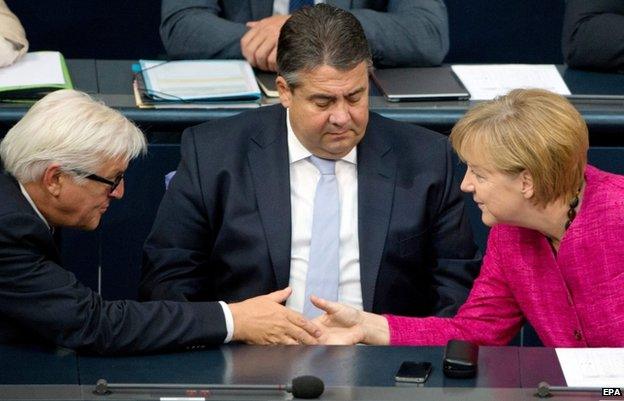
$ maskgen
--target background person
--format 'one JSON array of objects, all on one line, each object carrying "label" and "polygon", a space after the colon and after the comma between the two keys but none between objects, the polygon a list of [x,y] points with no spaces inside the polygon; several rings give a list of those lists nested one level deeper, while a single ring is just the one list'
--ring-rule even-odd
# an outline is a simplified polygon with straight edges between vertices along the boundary
[{"label": "background person", "polygon": [[4,0],[0,0],[0,68],[11,64],[28,51],[28,42],[26,38],[25,32],[19,20],[8,8]]},{"label": "background person", "polygon": [[562,46],[565,60],[568,65],[575,68],[599,70],[624,73],[624,0],[567,0],[565,12],[562,39]]},{"label": "background person", "polygon": [[468,166],[461,190],[471,193],[482,211],[482,222],[492,227],[482,268],[467,301],[453,318],[412,318],[389,315],[383,316],[358,311],[347,306],[314,299],[314,303],[328,312],[316,321],[327,333],[322,340],[334,343],[357,343],[404,345],[443,345],[450,339],[461,339],[484,345],[506,345],[527,321],[533,326],[544,345],[550,347],[624,347],[624,183],[624,177],[604,172],[586,164],[588,145],[587,127],[577,110],[563,97],[541,90],[514,90],[505,96],[476,106],[465,115],[452,130],[451,139],[454,148]]},{"label": "background person", "polygon": [[[265,70],[276,71],[277,42],[280,29],[295,7],[314,4],[320,1],[290,0],[162,0],[162,10],[160,31],[164,46],[169,56],[178,59],[236,59],[245,58],[253,66]],[[375,64],[379,66],[420,66],[439,65],[448,51],[449,45],[447,12],[443,0],[362,0],[358,1],[328,0],[328,4],[348,10],[361,22],[371,47]]]}]

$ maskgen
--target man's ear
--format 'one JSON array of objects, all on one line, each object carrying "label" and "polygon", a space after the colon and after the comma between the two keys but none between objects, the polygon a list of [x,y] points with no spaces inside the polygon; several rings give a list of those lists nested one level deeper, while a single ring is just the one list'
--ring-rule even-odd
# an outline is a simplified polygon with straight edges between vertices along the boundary
[{"label": "man's ear", "polygon": [[534,183],[533,178],[530,172],[524,169],[520,174],[521,184],[521,190],[522,194],[525,199],[531,199],[534,195],[535,192],[534,187]]},{"label": "man's ear", "polygon": [[42,187],[55,197],[59,195],[63,184],[64,179],[61,168],[60,164],[50,164],[44,171],[41,179]]},{"label": "man's ear", "polygon": [[291,89],[286,81],[281,75],[276,78],[276,85],[279,95],[281,104],[286,108],[290,107],[292,100],[292,93]]}]

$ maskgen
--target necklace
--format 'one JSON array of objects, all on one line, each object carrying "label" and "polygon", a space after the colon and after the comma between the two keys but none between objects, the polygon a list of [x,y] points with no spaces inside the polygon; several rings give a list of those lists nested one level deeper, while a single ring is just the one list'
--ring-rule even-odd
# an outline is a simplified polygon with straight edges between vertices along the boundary
[{"label": "necklace", "polygon": [[582,188],[579,188],[576,194],[569,204],[569,209],[567,213],[568,218],[564,226],[564,229],[567,230],[575,218],[577,213],[576,210],[577,205],[578,207],[579,201],[579,197],[581,189]]},{"label": "necklace", "polygon": [[[579,198],[582,187],[582,183],[575,195],[572,199],[569,204],[569,208],[567,214],[567,220],[564,226],[564,233],[565,233],[575,218],[577,213],[576,209],[579,203]],[[559,238],[554,238],[547,235],[547,239],[551,247],[556,254],[559,246],[560,240]]]}]

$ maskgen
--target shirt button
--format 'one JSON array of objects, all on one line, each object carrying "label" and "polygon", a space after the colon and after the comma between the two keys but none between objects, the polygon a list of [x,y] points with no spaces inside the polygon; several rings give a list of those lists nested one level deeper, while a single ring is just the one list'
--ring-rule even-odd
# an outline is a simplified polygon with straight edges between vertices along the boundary
[{"label": "shirt button", "polygon": [[574,333],[574,337],[577,341],[581,341],[583,337],[582,338],[582,334],[580,330],[575,330]]}]

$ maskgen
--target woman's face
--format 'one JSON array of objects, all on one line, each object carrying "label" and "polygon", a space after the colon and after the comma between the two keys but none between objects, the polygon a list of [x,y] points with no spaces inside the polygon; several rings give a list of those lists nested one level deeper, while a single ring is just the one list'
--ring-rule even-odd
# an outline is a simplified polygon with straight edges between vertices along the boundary
[{"label": "woman's face", "polygon": [[482,220],[485,225],[490,226],[500,223],[515,225],[522,225],[522,211],[528,206],[527,195],[526,174],[522,173],[515,175],[511,175],[497,170],[487,163],[484,158],[466,157],[467,170],[461,184],[461,190],[472,194],[474,200],[482,212]]}]

